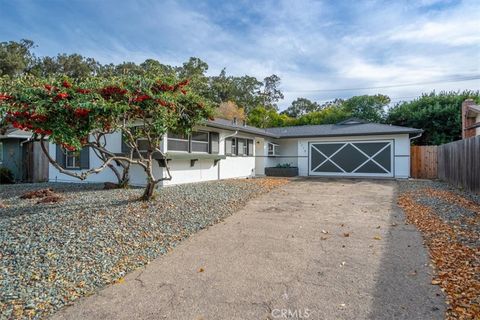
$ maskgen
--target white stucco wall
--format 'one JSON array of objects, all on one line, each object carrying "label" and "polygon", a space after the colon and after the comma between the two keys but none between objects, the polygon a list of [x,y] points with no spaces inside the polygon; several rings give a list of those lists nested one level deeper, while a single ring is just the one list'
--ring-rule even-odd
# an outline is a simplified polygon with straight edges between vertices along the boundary
[{"label": "white stucco wall", "polygon": [[[194,166],[192,167],[189,160],[170,160],[169,164],[172,180],[166,180],[158,185],[163,186],[221,179],[250,177],[255,175],[255,156],[228,156],[221,160],[214,166],[214,160],[208,159],[201,159],[195,162]],[[73,177],[61,173],[50,164],[49,171],[49,180],[60,182],[89,182],[93,183],[110,182],[116,183],[117,179],[113,172],[107,168],[100,173],[88,176],[86,180],[82,181]],[[130,184],[136,186],[143,186],[146,182],[146,176],[142,168],[137,165],[131,165],[130,170]],[[199,127],[195,129],[214,132],[218,132],[220,140],[219,145],[219,154],[225,155],[225,139],[236,132],[232,131],[210,128]],[[109,150],[116,152],[121,152],[121,133],[114,133],[106,137],[106,144]],[[102,166],[102,162],[91,150],[90,155],[90,168]],[[165,170],[160,167],[157,162],[154,162],[154,173],[156,177],[166,176]],[[255,136],[248,134],[238,133],[232,137],[254,139],[254,145],[256,145]],[[51,155],[54,159],[56,155],[56,145],[50,144],[49,149]],[[162,143],[162,150],[166,151],[165,147]],[[254,146],[254,155],[256,152]],[[122,167],[118,167],[120,171]]]},{"label": "white stucco wall", "polygon": [[394,144],[393,156],[394,176],[396,178],[408,178],[410,175],[410,142],[408,134],[400,134],[396,135],[355,136],[349,137],[333,137],[311,138],[303,138],[298,140],[298,158],[299,176],[309,176],[308,159],[308,146],[309,142],[352,141],[387,140],[393,140]]}]

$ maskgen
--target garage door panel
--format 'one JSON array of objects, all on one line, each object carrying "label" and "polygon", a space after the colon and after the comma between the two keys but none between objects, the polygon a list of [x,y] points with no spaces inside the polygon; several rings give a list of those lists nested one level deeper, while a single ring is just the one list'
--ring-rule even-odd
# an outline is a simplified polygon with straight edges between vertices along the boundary
[{"label": "garage door panel", "polygon": [[385,168],[389,168],[392,160],[391,157],[391,147],[389,146],[386,148],[373,158],[378,163]]},{"label": "garage door panel", "polygon": [[338,167],[334,165],[331,161],[328,161],[326,162],[316,169],[316,171],[322,172],[335,173],[342,173],[343,171]]},{"label": "garage door panel", "polygon": [[317,149],[326,156],[329,157],[333,154],[339,149],[345,145],[342,143],[332,143],[330,144],[314,144],[314,147]]},{"label": "garage door panel", "polygon": [[329,142],[310,142],[309,153],[309,171],[310,175],[320,175],[357,176],[393,176],[393,140],[376,141],[355,141]]},{"label": "garage door panel", "polygon": [[366,163],[361,167],[357,170],[354,172],[361,173],[377,173],[382,174],[389,173],[383,169],[375,163],[371,161],[370,161]]},{"label": "garage door panel", "polygon": [[[348,144],[332,157],[332,161],[338,165],[347,172],[351,172],[354,170],[368,159],[366,156],[360,153],[352,145]],[[357,156],[352,157],[351,154],[355,154]]]},{"label": "garage door panel", "polygon": [[312,148],[311,151],[311,167],[314,168],[315,168],[327,159],[326,157],[321,154],[320,153],[319,151],[314,148]]}]

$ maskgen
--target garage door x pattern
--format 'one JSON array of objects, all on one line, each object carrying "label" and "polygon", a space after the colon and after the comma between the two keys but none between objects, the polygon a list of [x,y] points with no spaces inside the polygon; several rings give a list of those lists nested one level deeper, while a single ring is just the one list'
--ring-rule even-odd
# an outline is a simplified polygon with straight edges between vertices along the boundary
[{"label": "garage door x pattern", "polygon": [[346,142],[310,143],[310,175],[331,175],[354,176],[393,176],[392,159],[392,141],[358,141],[352,142],[344,141]]}]

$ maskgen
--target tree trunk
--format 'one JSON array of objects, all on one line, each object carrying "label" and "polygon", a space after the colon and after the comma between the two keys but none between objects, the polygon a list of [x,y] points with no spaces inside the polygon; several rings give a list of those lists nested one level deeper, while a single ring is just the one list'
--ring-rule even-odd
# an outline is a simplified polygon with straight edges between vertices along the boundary
[{"label": "tree trunk", "polygon": [[153,198],[154,193],[156,185],[153,181],[149,181],[146,186],[143,194],[140,200],[147,201]]}]

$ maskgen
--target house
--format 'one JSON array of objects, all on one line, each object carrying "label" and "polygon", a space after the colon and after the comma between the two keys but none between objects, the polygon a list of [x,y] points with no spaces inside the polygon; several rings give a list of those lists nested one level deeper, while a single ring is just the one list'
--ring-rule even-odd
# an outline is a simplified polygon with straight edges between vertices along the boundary
[{"label": "house", "polygon": [[[168,133],[162,143],[161,148],[165,156],[158,159],[154,171],[157,176],[165,175],[164,165],[168,163],[172,176],[172,180],[161,182],[163,186],[185,183],[232,178],[263,176],[266,168],[288,163],[299,168],[299,176],[360,177],[383,178],[408,178],[410,173],[410,140],[421,135],[422,130],[418,129],[367,122],[357,119],[351,119],[332,125],[315,125],[262,129],[223,119],[215,119],[195,128],[190,137]],[[56,145],[50,143],[49,152],[61,165],[72,170],[80,170],[101,165],[101,161],[94,154],[86,149],[76,153],[66,152]],[[107,145],[110,150],[116,153],[126,152],[120,133],[112,133],[107,138]],[[87,182],[117,182],[113,173],[109,169],[88,177]],[[130,170],[130,184],[135,185],[145,185],[145,175],[140,167],[133,165]],[[49,174],[49,181],[79,181],[74,178],[61,173],[50,165]]]},{"label": "house", "polygon": [[464,139],[476,136],[480,136],[480,106],[475,104],[475,102],[471,99],[466,99],[462,104],[462,139]]},{"label": "house", "polygon": [[48,158],[44,155],[38,142],[30,141],[31,133],[21,130],[13,128],[9,128],[2,134],[0,134],[0,167],[6,167],[11,171],[14,177],[15,181],[30,182],[42,182],[48,180]]}]

